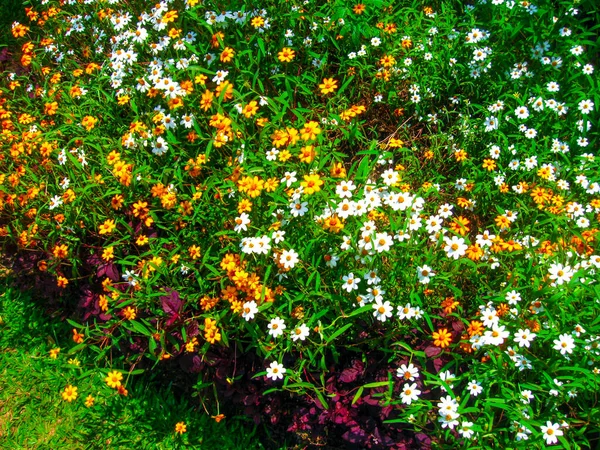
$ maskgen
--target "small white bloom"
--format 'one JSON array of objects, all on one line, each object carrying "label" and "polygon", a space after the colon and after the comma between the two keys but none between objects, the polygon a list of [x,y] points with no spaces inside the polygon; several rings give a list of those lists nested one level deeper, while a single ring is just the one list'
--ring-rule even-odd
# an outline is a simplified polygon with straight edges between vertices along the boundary
[{"label": "small white bloom", "polygon": [[554,345],[553,349],[560,351],[561,355],[571,354],[575,346],[574,340],[572,336],[568,334],[564,333],[559,336],[559,338],[553,341]]},{"label": "small white bloom", "polygon": [[406,385],[403,389],[401,393],[401,400],[403,404],[410,405],[414,401],[418,400],[421,391],[417,389],[417,383],[413,383],[410,385]]},{"label": "small white bloom", "polygon": [[283,375],[285,374],[286,370],[286,368],[281,364],[275,361],[273,361],[267,369],[267,378],[269,378],[274,381],[279,379],[283,379]]},{"label": "small white bloom", "polygon": [[276,338],[282,335],[284,330],[286,329],[286,326],[284,320],[278,317],[276,317],[272,319],[268,325],[268,333],[274,338]]},{"label": "small white bloom", "polygon": [[301,325],[295,328],[291,333],[291,339],[296,342],[299,338],[299,340],[304,341],[309,334],[309,329],[307,325],[305,324],[301,324]]},{"label": "small white bloom", "polygon": [[255,315],[258,311],[257,303],[253,300],[249,302],[245,302],[242,307],[242,317],[243,317],[248,321],[249,321],[254,318]]},{"label": "small white bloom", "polygon": [[376,319],[382,322],[384,322],[392,316],[393,307],[391,306],[389,301],[385,301],[383,304],[381,299],[378,299],[372,306],[375,310],[373,314]]}]

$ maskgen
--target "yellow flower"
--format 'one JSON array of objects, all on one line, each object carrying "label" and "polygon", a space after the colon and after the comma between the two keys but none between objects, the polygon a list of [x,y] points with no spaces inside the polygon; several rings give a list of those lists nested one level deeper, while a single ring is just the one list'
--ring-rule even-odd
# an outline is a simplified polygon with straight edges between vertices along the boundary
[{"label": "yellow flower", "polygon": [[88,131],[92,130],[95,126],[98,121],[98,119],[97,119],[92,116],[85,116],[80,124]]},{"label": "yellow flower", "polygon": [[492,159],[484,159],[483,165],[482,166],[483,168],[488,170],[489,171],[494,171],[496,167],[496,164],[494,160]]},{"label": "yellow flower", "polygon": [[324,78],[322,84],[319,84],[319,88],[321,89],[321,94],[325,95],[326,94],[333,92],[338,88],[337,82],[338,81],[332,78]]},{"label": "yellow flower", "polygon": [[252,101],[244,107],[242,112],[246,118],[249,118],[253,116],[257,113],[258,109],[257,103],[256,101]]},{"label": "yellow flower", "polygon": [[311,140],[315,139],[317,135],[321,133],[318,122],[314,121],[308,121],[300,131],[301,135],[301,138],[305,141]]},{"label": "yellow flower", "polygon": [[233,49],[229,47],[226,47],[222,52],[220,56],[221,63],[222,62],[226,63],[232,60],[235,53]]},{"label": "yellow flower", "polygon": [[90,407],[94,405],[95,399],[92,395],[88,395],[86,399],[85,404],[86,407]]},{"label": "yellow flower", "polygon": [[117,388],[122,385],[121,384],[121,380],[123,379],[123,375],[119,372],[115,370],[108,373],[107,377],[105,379],[106,384],[110,387],[113,388]]},{"label": "yellow flower", "polygon": [[102,255],[102,259],[107,262],[112,260],[114,257],[114,249],[112,246],[104,249]]},{"label": "yellow flower", "polygon": [[110,234],[116,227],[114,220],[110,219],[107,219],[99,228],[99,234],[103,235],[104,234]]},{"label": "yellow flower", "polygon": [[51,349],[49,353],[51,358],[56,359],[60,351],[60,348],[53,348],[55,349]]},{"label": "yellow flower", "polygon": [[70,402],[71,402],[77,398],[78,396],[77,390],[78,388],[71,385],[68,385],[62,393],[62,396],[65,401]]},{"label": "yellow flower", "polygon": [[123,310],[122,313],[125,320],[134,320],[136,317],[136,311],[133,307],[129,306]]},{"label": "yellow flower", "polygon": [[69,282],[68,283],[68,279],[62,276],[58,276],[57,281],[57,286],[62,288],[67,286]]},{"label": "yellow flower", "polygon": [[294,59],[295,55],[295,51],[289,48],[285,47],[278,54],[278,59],[282,62],[290,62]]},{"label": "yellow flower", "polygon": [[193,246],[189,247],[188,252],[191,258],[194,260],[200,257],[201,255],[201,248],[195,245],[191,245]]},{"label": "yellow flower", "polygon": [[251,21],[251,25],[255,28],[259,28],[263,26],[265,22],[263,17],[262,19],[262,17],[260,16],[254,17]]},{"label": "yellow flower", "polygon": [[313,174],[309,175],[305,175],[304,178],[305,181],[301,182],[301,184],[304,188],[304,193],[309,195],[320,191],[321,187],[324,183],[320,178],[319,174]]}]

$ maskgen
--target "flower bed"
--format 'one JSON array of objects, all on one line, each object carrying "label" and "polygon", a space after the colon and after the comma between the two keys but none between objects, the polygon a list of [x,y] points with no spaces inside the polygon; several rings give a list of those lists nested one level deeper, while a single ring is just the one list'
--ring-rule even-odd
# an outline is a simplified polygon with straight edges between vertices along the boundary
[{"label": "flower bed", "polygon": [[[94,350],[100,360],[110,355],[126,366],[179,363],[181,370],[197,374],[199,391],[217,385],[222,393],[252,409],[256,419],[288,420],[288,429],[309,442],[326,443],[328,429],[359,447],[498,446],[527,441],[547,444],[585,442],[598,430],[599,331],[598,298],[600,183],[595,122],[600,101],[594,63],[599,48],[594,38],[594,7],[567,2],[441,2],[424,7],[416,2],[310,3],[221,4],[194,0],[157,2],[47,2],[25,10],[30,23],[11,25],[21,69],[3,73],[0,101],[1,138],[0,233],[19,273],[74,316],[74,352]],[[285,410],[286,398],[294,399],[297,411]]]}]

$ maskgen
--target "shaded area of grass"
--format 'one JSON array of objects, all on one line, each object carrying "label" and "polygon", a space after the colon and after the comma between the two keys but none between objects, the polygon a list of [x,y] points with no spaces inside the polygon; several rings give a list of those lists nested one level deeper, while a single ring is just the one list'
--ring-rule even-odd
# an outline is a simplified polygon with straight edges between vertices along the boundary
[{"label": "shaded area of grass", "polygon": [[[127,382],[128,395],[124,397],[108,389],[103,380],[104,372],[84,364],[78,367],[67,353],[74,344],[65,342],[71,327],[47,316],[24,294],[8,286],[5,279],[0,285],[0,404],[0,448],[7,449],[70,449],[109,448],[113,449],[238,448],[250,449],[263,448],[255,434],[255,427],[241,418],[228,418],[218,423],[203,411],[193,407],[184,399],[177,399],[167,386],[154,383],[150,374],[130,378]],[[69,383],[78,387],[78,398],[71,403],[64,401],[60,395]],[[188,432],[180,436],[174,432],[177,422],[185,422]],[[63,346],[57,359],[50,358],[49,350]],[[88,407],[84,403],[88,394],[95,398],[94,406]]]},{"label": "shaded area of grass", "polygon": [[0,48],[4,47],[15,42],[10,32],[11,25],[14,21],[18,21],[24,24],[28,24],[28,21],[24,11],[25,6],[23,0],[0,0]]}]

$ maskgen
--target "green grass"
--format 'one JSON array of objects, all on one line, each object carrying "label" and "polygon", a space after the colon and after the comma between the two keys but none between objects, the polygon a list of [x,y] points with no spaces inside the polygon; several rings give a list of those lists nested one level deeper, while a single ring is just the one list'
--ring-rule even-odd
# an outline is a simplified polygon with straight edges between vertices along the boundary
[{"label": "green grass", "polygon": [[[263,448],[255,434],[255,427],[241,418],[227,418],[218,424],[202,410],[191,405],[183,399],[176,399],[168,386],[159,386],[146,375],[130,378],[127,384],[128,396],[123,397],[108,389],[103,380],[103,372],[97,369],[79,368],[69,362],[68,349],[75,344],[68,340],[69,326],[54,319],[60,325],[49,325],[50,318],[42,313],[26,295],[13,288],[7,287],[5,280],[1,286],[3,293],[0,297],[0,449],[93,449],[97,448],[124,449],[162,449],[191,448],[256,449]],[[78,387],[79,396],[72,404],[62,400],[61,393],[68,383]],[[181,436],[174,434],[175,424],[182,421],[186,423],[188,432]],[[85,397],[91,393],[96,399],[95,405],[89,408],[84,405]],[[49,349],[62,346],[58,359],[49,358]]]}]

